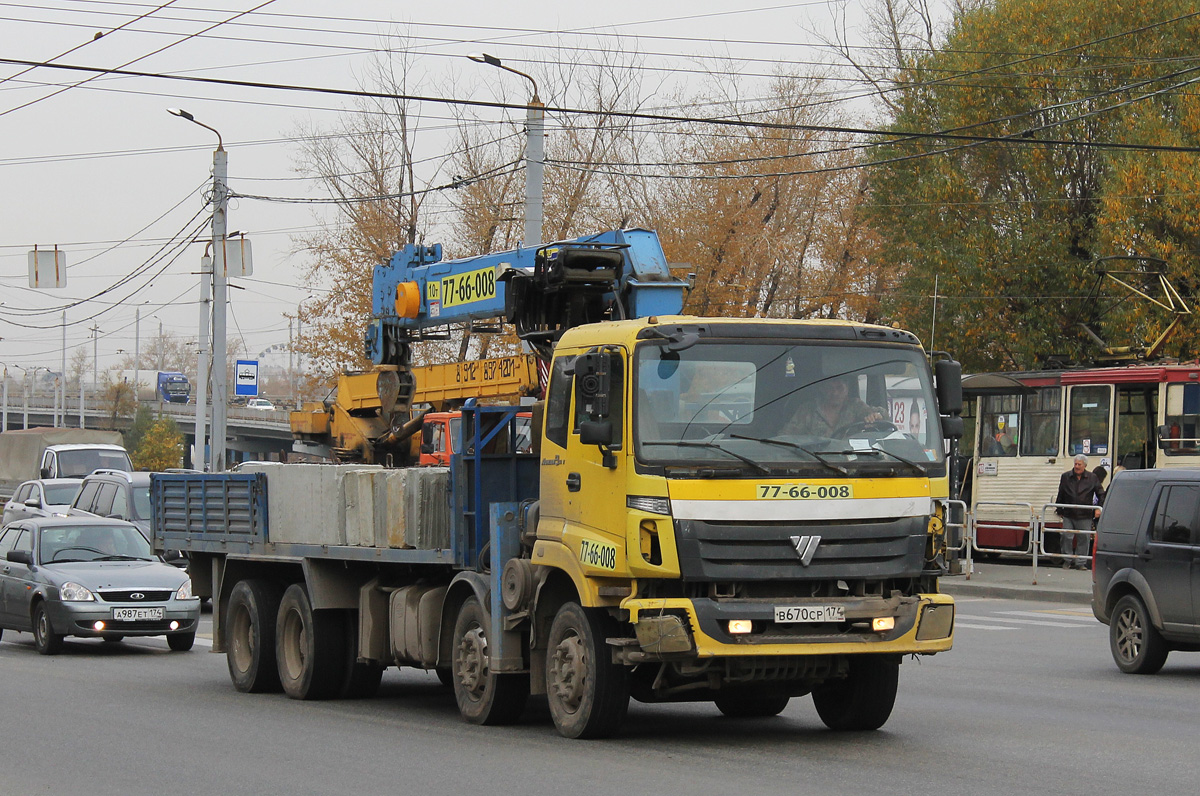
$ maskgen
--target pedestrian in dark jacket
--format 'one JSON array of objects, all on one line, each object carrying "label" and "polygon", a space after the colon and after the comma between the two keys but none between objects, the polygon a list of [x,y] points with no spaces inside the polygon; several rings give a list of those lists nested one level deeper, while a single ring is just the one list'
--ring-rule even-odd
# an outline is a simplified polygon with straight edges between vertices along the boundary
[{"label": "pedestrian in dark jacket", "polygon": [[1099,478],[1087,469],[1088,457],[1082,453],[1074,457],[1073,468],[1061,476],[1058,492],[1054,502],[1058,504],[1066,504],[1073,507],[1061,507],[1056,510],[1062,520],[1061,549],[1064,567],[1085,568],[1088,548],[1088,536],[1070,531],[1091,531],[1093,519],[1100,515],[1099,506],[1103,504],[1105,492]]}]

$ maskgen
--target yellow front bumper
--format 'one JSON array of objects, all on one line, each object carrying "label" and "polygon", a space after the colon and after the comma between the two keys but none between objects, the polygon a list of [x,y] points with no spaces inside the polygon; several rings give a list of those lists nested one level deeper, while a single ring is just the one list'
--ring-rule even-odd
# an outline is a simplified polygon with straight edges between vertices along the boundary
[{"label": "yellow front bumper", "polygon": [[722,630],[722,623],[729,619],[747,617],[756,609],[760,616],[765,606],[727,602],[720,612],[708,611],[709,615],[702,617],[694,601],[687,598],[652,599],[628,598],[620,606],[629,611],[629,621],[636,626],[643,616],[649,621],[665,615],[686,616],[686,623],[694,643],[694,655],[699,658],[759,656],[798,656],[860,654],[929,654],[950,650],[953,644],[954,600],[947,594],[923,594],[915,597],[910,610],[915,609],[915,616],[899,617],[893,632],[848,632],[812,636],[798,635],[781,640],[776,637],[730,636]]}]

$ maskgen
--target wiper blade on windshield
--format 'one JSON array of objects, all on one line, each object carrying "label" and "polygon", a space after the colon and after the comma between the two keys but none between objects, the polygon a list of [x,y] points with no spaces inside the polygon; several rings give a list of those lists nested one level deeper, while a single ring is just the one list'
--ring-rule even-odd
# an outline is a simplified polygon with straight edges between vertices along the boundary
[{"label": "wiper blade on windshield", "polygon": [[928,470],[927,467],[918,462],[909,459],[884,449],[871,447],[872,448],[843,451],[841,453],[848,454],[852,453],[862,455],[885,455],[912,467],[923,475],[927,474]]},{"label": "wiper blade on windshield", "polygon": [[730,438],[760,442],[766,444],[772,444],[791,448],[799,450],[809,455],[819,463],[832,470],[842,475],[849,476],[849,471],[842,467],[833,463],[816,452],[796,443],[789,442],[789,441],[755,437],[745,435],[731,434]]},{"label": "wiper blade on windshield", "polygon": [[681,440],[677,441],[659,440],[643,440],[641,445],[668,445],[682,447],[707,448],[715,449],[721,452],[740,460],[764,474],[770,475],[771,471],[761,464],[745,456],[730,450],[721,446],[714,441]]},{"label": "wiper blade on windshield", "polygon": [[153,559],[143,557],[124,555],[108,555],[92,559],[98,561],[149,561]]}]

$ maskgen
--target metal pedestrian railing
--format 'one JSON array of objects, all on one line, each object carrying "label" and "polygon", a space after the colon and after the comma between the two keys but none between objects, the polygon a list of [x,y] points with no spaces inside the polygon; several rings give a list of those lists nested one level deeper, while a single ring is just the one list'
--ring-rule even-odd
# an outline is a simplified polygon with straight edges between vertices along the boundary
[{"label": "metal pedestrian railing", "polygon": [[[1087,546],[1082,554],[1078,552],[1065,553],[1047,548],[1047,540],[1050,534],[1061,533],[1061,525],[1056,515],[1058,509],[1073,508],[1102,509],[1097,506],[1081,506],[1074,504],[1047,503],[1035,508],[1034,504],[1022,502],[982,501],[976,504],[973,511],[966,510],[964,505],[963,539],[961,544],[949,548],[964,553],[964,567],[966,578],[971,579],[975,554],[1012,554],[1030,557],[1032,568],[1032,584],[1037,585],[1039,560],[1052,559],[1064,560],[1079,558],[1090,563],[1095,534],[1093,529],[1066,531],[1082,536]],[[980,530],[1019,531],[1023,534],[1023,544],[1017,547],[982,546],[979,542]],[[1009,519],[996,519],[999,514],[1006,515]],[[962,503],[959,501],[946,501],[950,503]]]}]

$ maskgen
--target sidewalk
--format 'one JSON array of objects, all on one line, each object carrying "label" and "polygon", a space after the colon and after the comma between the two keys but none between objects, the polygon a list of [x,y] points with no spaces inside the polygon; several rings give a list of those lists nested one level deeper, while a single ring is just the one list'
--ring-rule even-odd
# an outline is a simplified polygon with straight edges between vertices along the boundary
[{"label": "sidewalk", "polygon": [[1036,585],[1034,581],[1034,572],[1030,559],[1013,558],[996,561],[972,561],[974,570],[968,579],[966,575],[945,577],[940,580],[941,591],[956,596],[993,597],[1090,604],[1092,591],[1092,574],[1090,570],[1063,570],[1058,559],[1039,559]]}]

